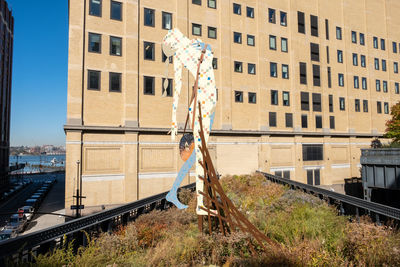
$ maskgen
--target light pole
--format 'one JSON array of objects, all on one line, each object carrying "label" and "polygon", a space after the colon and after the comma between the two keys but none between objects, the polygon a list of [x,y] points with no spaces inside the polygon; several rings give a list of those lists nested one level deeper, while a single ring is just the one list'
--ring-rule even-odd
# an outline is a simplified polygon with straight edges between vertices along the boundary
[{"label": "light pole", "polygon": [[80,202],[80,196],[79,189],[80,181],[79,168],[80,162],[79,160],[75,163],[77,163],[77,182],[76,199],[76,218],[79,218],[80,216],[80,212],[79,208]]}]

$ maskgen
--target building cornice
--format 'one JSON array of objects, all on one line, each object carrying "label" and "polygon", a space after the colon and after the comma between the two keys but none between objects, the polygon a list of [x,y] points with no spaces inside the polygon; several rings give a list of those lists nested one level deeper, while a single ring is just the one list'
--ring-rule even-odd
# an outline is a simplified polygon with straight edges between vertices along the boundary
[{"label": "building cornice", "polygon": [[[262,131],[240,130],[228,130],[216,129],[211,131],[211,135],[218,136],[222,135],[227,136],[263,136],[267,135],[278,136],[298,136],[321,137],[364,137],[368,138],[379,137],[383,137],[383,133],[364,133],[332,132],[310,132],[288,131]],[[144,134],[167,134],[170,129],[168,128],[137,127],[113,126],[99,126],[77,125],[64,125],[64,131],[67,132],[80,131],[87,132],[110,133],[123,133],[128,132]],[[179,129],[177,133],[183,133],[183,129]]]}]

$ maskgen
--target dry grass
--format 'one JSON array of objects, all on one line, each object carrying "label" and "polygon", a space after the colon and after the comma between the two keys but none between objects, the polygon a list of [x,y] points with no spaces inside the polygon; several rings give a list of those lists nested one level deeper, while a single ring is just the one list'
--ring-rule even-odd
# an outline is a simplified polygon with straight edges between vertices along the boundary
[{"label": "dry grass", "polygon": [[225,237],[217,234],[203,235],[198,231],[195,210],[195,199],[189,191],[182,191],[179,196],[182,202],[188,204],[189,208],[183,211],[173,208],[166,211],[155,211],[141,216],[134,222],[110,235],[105,233],[99,237],[90,241],[88,248],[81,248],[76,256],[72,252],[72,248],[64,250],[56,250],[46,255],[38,256],[36,265],[41,266],[207,266],[211,265],[224,266],[372,266],[400,266],[400,233],[387,227],[376,226],[370,222],[364,220],[359,224],[350,222],[346,217],[338,216],[336,210],[317,198],[300,192],[289,190],[285,187],[267,182],[261,175],[255,175],[223,177],[222,182],[224,190],[237,207],[244,213],[249,220],[268,236],[280,244],[280,248],[269,247],[267,251],[257,250],[258,255],[253,255],[249,248],[249,241],[257,248],[257,243],[244,233],[237,232]]}]

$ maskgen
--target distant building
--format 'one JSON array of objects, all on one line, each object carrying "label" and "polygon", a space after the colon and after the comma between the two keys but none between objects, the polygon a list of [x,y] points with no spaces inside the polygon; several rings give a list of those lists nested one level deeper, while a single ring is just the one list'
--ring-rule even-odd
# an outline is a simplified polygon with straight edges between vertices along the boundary
[{"label": "distant building", "polygon": [[0,93],[0,124],[1,129],[0,134],[0,189],[9,182],[8,177],[9,166],[10,130],[10,117],[11,95],[12,68],[13,46],[13,41],[14,19],[11,10],[9,9],[6,1],[0,0],[0,14],[1,18],[0,23]]},{"label": "distant building", "polygon": [[[66,207],[72,204],[76,186],[77,161],[82,162],[83,191],[85,207],[107,204],[120,204],[152,195],[169,189],[183,163],[178,154],[177,140],[173,143],[167,133],[171,126],[172,90],[167,90],[167,97],[162,97],[162,83],[164,78],[166,58],[162,54],[161,41],[170,28],[178,28],[191,39],[199,38],[212,46],[215,60],[213,64],[218,91],[215,121],[210,138],[209,149],[219,174],[242,174],[260,170],[313,185],[343,184],[345,178],[360,177],[360,148],[368,148],[373,137],[381,137],[385,130],[385,121],[390,118],[389,111],[391,106],[400,100],[400,0],[341,1],[293,0],[139,0],[69,0],[69,50],[67,123],[64,128],[66,133]],[[183,129],[194,78],[184,69],[178,114],[178,126]],[[169,64],[169,78],[174,79],[173,64]],[[190,176],[183,183],[195,182],[194,176]]]}]

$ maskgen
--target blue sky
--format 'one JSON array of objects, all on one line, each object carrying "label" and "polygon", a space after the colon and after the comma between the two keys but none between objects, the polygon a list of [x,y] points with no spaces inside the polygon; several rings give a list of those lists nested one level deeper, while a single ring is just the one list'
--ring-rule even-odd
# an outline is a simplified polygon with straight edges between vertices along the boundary
[{"label": "blue sky", "polygon": [[11,132],[10,137],[11,145],[39,145],[46,144],[65,145],[65,137],[63,129],[66,119],[67,85],[68,53],[68,0],[27,1],[15,0],[7,0],[14,17],[14,39],[11,116]]}]

